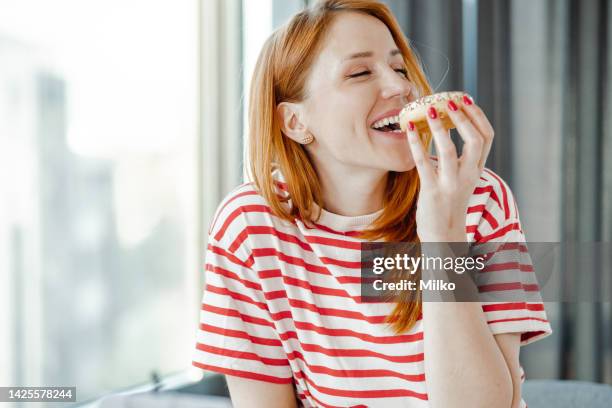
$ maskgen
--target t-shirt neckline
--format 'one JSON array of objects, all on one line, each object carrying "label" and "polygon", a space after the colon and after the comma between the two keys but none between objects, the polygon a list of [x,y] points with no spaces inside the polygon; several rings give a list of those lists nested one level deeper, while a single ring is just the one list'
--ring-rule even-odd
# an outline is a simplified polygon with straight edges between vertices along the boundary
[{"label": "t-shirt neckline", "polygon": [[[358,216],[345,216],[333,213],[322,208],[321,209],[321,215],[317,223],[338,231],[356,230],[360,230],[371,225],[382,213],[384,208],[372,213]],[[318,209],[320,207],[315,204]]]}]

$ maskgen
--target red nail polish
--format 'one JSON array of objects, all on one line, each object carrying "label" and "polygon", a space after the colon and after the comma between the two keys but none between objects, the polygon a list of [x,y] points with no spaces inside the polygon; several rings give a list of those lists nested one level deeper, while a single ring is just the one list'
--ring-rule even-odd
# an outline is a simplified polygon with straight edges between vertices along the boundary
[{"label": "red nail polish", "polygon": [[473,102],[470,97],[469,97],[466,95],[463,96],[463,101],[465,105],[472,105],[473,103]]},{"label": "red nail polish", "polygon": [[458,109],[457,105],[451,100],[448,102],[448,106],[451,111],[457,111]]},{"label": "red nail polish", "polygon": [[431,119],[436,119],[438,117],[436,109],[432,106],[428,108],[428,114]]},{"label": "red nail polish", "polygon": [[409,121],[408,123],[408,127],[410,131],[414,131],[415,130],[415,126],[413,122]]}]

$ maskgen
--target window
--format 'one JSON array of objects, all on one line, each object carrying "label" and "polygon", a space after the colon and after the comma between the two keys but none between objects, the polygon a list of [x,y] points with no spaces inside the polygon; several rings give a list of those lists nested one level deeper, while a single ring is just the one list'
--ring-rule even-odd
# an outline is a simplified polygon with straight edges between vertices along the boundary
[{"label": "window", "polygon": [[190,362],[200,294],[201,252],[198,241],[198,113],[198,1],[74,1],[0,0],[0,160],[1,164],[0,203],[0,321],[5,329],[0,331],[0,384],[77,386],[78,401],[150,380],[152,370],[162,375],[187,368]]}]

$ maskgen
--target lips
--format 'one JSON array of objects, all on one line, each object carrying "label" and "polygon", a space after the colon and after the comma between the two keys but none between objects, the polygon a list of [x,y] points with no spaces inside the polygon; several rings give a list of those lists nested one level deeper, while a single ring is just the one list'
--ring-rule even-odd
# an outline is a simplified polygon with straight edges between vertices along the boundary
[{"label": "lips", "polygon": [[397,108],[386,112],[380,115],[370,122],[369,126],[371,127],[377,122],[385,118],[395,116],[399,114],[401,112],[402,108]]}]

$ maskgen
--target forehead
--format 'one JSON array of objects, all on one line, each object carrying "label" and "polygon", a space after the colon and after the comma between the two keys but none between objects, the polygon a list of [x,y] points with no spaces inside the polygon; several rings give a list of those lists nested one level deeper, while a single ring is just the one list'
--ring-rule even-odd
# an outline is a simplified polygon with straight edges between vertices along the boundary
[{"label": "forehead", "polygon": [[389,30],[383,22],[372,16],[360,13],[352,12],[342,12],[335,17],[323,43],[321,54],[321,58],[327,60],[331,63],[339,63],[343,62],[344,58],[352,54],[365,51],[372,51],[375,55],[380,54],[385,56],[390,49],[396,46]]}]

